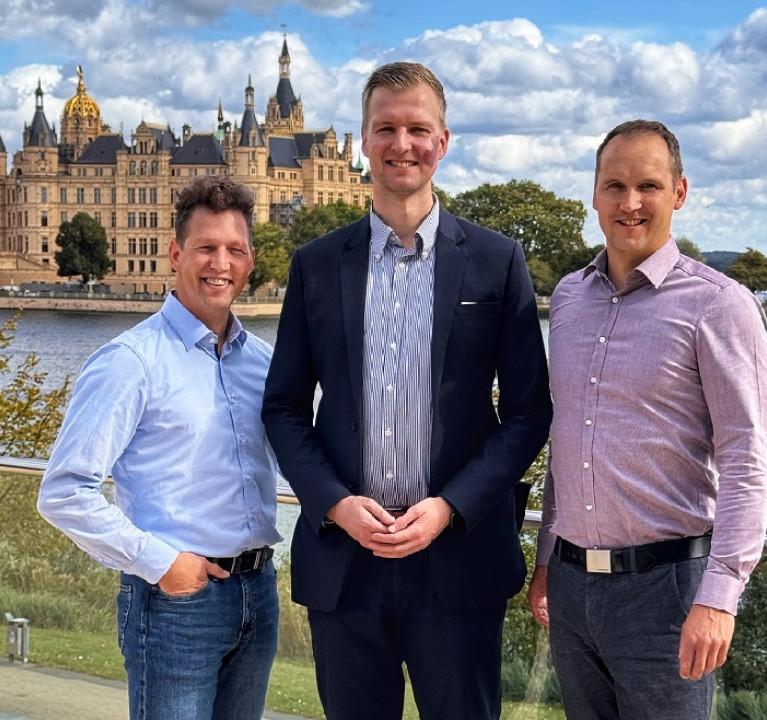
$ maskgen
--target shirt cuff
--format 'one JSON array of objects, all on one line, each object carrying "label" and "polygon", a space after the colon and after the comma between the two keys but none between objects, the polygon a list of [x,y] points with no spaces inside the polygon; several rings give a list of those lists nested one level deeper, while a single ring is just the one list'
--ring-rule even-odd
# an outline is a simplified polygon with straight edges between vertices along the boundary
[{"label": "shirt cuff", "polygon": [[170,567],[180,552],[155,536],[150,535],[141,553],[125,572],[142,578],[151,584],[157,584]]},{"label": "shirt cuff", "polygon": [[536,554],[536,566],[547,566],[555,545],[556,537],[547,529],[541,527],[538,532],[538,536]]},{"label": "shirt cuff", "polygon": [[714,560],[709,559],[709,564],[704,573],[694,601],[695,604],[703,605],[728,612],[733,615],[737,615],[738,602],[746,584],[729,570]]}]

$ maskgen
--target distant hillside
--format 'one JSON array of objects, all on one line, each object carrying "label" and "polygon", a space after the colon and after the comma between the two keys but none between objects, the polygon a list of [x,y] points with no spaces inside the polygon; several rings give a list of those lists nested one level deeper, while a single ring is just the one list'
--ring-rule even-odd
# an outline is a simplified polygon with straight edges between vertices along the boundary
[{"label": "distant hillside", "polygon": [[703,252],[704,262],[711,267],[721,272],[725,271],[735,260],[740,253],[731,251],[711,251],[709,252]]}]

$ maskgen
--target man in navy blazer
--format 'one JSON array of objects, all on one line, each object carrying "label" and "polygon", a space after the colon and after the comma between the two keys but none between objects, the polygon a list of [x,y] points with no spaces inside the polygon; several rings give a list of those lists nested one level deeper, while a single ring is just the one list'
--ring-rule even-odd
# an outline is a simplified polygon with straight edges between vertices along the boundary
[{"label": "man in navy blazer", "polygon": [[[448,214],[433,195],[431,179],[449,143],[442,85],[427,68],[415,63],[393,63],[374,70],[363,92],[362,140],[373,178],[373,207],[367,217],[304,246],[294,254],[264,401],[263,418],[280,466],[302,505],[291,554],[293,599],[309,608],[319,692],[328,720],[396,720],[402,716],[406,664],[421,718],[433,720],[491,720],[500,717],[500,664],[501,632],[507,599],[522,588],[526,571],[515,524],[513,489],[547,439],[551,412],[545,356],[531,283],[520,246],[513,240]],[[496,379],[498,392],[497,412],[492,399]],[[315,390],[322,392],[315,415]]]}]

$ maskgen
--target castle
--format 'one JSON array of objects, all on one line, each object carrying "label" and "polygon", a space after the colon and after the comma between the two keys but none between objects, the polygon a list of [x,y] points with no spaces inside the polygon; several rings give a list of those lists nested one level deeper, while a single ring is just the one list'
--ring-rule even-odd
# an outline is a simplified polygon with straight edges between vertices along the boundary
[{"label": "castle", "polygon": [[38,81],[35,113],[31,123],[24,126],[23,149],[13,155],[12,168],[6,176],[7,151],[0,137],[0,286],[34,282],[60,282],[54,256],[59,225],[81,211],[89,214],[105,228],[112,266],[103,282],[117,292],[166,292],[174,285],[167,251],[174,234],[174,194],[194,175],[226,175],[252,189],[256,201],[254,221],[286,224],[295,209],[340,201],[364,207],[373,194],[370,179],[353,156],[352,133],[345,133],[341,150],[335,130],[305,130],[302,100],[294,94],[290,77],[290,56],[285,38],[279,60],[279,80],[276,92],[268,101],[264,123],[258,123],[254,107],[254,90],[249,79],[245,92],[245,108],[239,125],[226,122],[219,102],[217,133],[196,133],[186,124],[179,139],[170,127],[142,121],[131,135],[131,145],[102,122],[99,105],[87,94],[82,69],[78,67],[77,92],[63,107],[59,137],[44,115],[43,91]]}]

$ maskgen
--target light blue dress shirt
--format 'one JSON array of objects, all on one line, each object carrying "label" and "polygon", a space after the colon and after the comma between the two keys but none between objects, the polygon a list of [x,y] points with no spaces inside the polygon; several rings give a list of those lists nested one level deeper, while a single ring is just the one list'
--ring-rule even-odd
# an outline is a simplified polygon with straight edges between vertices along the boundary
[{"label": "light blue dress shirt", "polygon": [[[244,330],[235,315],[219,358],[216,352],[217,336],[170,294],[160,311],[99,349],[83,367],[41,485],[37,509],[98,562],[157,583],[181,550],[214,557],[236,556],[248,549],[274,544],[282,539],[275,528],[277,467],[260,419],[264,384],[272,350],[267,343]],[[102,496],[101,483],[111,474],[115,483],[115,505]]]}]

